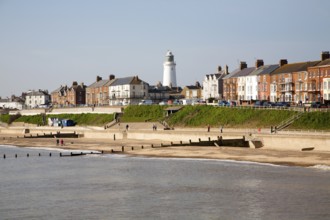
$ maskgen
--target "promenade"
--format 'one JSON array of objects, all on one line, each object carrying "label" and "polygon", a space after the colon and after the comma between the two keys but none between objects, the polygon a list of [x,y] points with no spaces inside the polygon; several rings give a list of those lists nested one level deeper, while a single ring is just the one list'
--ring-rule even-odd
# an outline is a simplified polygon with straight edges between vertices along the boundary
[{"label": "promenade", "polygon": [[[104,128],[96,127],[66,127],[62,129],[57,127],[31,127],[21,126],[5,128],[0,126],[0,145],[9,145],[25,147],[59,148],[81,150],[94,150],[103,151],[106,153],[123,153],[127,155],[136,156],[168,157],[187,158],[221,159],[258,162],[275,164],[304,166],[325,165],[330,166],[330,134],[325,132],[321,133],[299,132],[280,132],[272,135],[268,129],[236,129],[224,128],[222,133],[220,133],[220,128],[211,128],[209,133],[206,128],[174,128],[174,130],[164,130],[160,124],[157,124],[157,130],[153,130],[153,123],[123,123],[105,130]],[[169,146],[173,143],[185,142],[211,139],[215,140],[220,136],[224,139],[250,137],[251,139],[262,141],[263,145],[260,149],[252,146],[249,148],[206,146],[183,146],[179,147]],[[83,136],[80,138],[65,138],[63,146],[56,145],[56,138],[23,138],[27,128],[30,135],[33,135],[52,132],[76,132]],[[303,151],[304,148],[312,149],[308,151]],[[129,125],[127,131],[125,125]]]}]

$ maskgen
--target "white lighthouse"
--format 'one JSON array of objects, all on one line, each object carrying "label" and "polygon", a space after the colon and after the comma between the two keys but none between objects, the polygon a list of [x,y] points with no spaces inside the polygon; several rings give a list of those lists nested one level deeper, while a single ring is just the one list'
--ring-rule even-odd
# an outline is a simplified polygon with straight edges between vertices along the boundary
[{"label": "white lighthouse", "polygon": [[165,61],[163,65],[164,66],[163,77],[163,86],[176,87],[177,87],[176,76],[176,71],[175,66],[176,68],[176,64],[174,61],[174,56],[171,51],[168,51],[166,55],[166,57]]}]

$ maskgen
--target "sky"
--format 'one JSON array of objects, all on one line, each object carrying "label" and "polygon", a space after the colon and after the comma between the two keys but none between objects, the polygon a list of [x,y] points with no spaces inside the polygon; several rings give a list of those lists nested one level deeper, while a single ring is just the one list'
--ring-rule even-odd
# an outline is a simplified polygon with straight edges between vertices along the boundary
[{"label": "sky", "polygon": [[73,80],[88,85],[94,83],[97,75],[107,79],[111,73],[117,77],[137,76],[151,85],[162,82],[163,74],[163,64],[167,50],[172,51],[176,64],[177,83],[179,86],[194,85],[196,81],[202,82],[206,74],[216,73],[218,66],[229,65],[229,71],[236,69],[240,61],[246,61],[249,67],[254,65],[256,59],[263,59],[265,64],[276,64],[281,59],[287,59],[289,63],[306,61],[319,60],[322,51],[330,51],[330,30],[329,26],[330,16],[330,0],[165,0],[34,0],[0,0],[0,97],[4,98],[13,94],[18,95],[29,90],[47,89],[50,93],[62,85],[72,85]]}]

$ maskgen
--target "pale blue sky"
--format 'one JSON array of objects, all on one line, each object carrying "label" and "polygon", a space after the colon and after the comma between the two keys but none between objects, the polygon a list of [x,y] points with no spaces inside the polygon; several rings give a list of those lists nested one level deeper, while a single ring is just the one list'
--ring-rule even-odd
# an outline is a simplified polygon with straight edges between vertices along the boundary
[{"label": "pale blue sky", "polygon": [[143,80],[153,85],[162,80],[163,62],[168,49],[173,52],[177,66],[177,80],[179,86],[192,85],[197,81],[201,82],[206,74],[214,73],[218,65],[228,65],[230,70],[236,69],[239,61],[246,61],[250,67],[254,65],[255,59],[263,59],[266,64],[278,63],[279,59],[286,58],[289,63],[302,61],[319,60],[321,51],[330,51],[330,30],[329,26],[330,16],[330,0],[324,0],[165,0],[93,0],[89,1],[75,0],[0,0],[0,96],[4,97],[14,94],[18,95],[29,89],[47,89],[51,92],[63,84],[71,85],[72,81],[89,85],[95,81],[97,74],[105,78],[112,74],[121,77],[137,75]]}]

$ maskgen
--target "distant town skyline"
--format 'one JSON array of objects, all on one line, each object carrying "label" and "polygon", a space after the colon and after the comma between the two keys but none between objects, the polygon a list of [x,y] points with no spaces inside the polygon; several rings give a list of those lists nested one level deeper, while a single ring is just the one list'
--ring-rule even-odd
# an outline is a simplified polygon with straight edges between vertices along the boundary
[{"label": "distant town skyline", "polygon": [[229,71],[236,69],[240,61],[246,61],[249,66],[253,66],[256,59],[263,59],[265,64],[276,64],[281,59],[287,59],[289,63],[320,60],[321,51],[329,51],[330,31],[328,27],[330,2],[326,0],[272,0],[268,1],[258,0],[212,0],[200,1],[194,0],[140,1],[126,0],[122,1],[102,0],[91,1],[65,0],[54,1],[32,0],[27,1],[13,0],[0,0],[0,97],[6,97],[13,94],[18,95],[29,90],[46,89],[50,92],[65,84],[70,85],[74,81],[88,85],[94,82],[97,75],[105,78],[112,74],[118,77],[122,77],[138,75],[141,79],[153,85],[163,80],[163,64],[167,51],[171,50],[175,54],[177,86],[194,85],[196,81],[202,82],[206,74],[215,73],[218,66],[229,65]]}]

